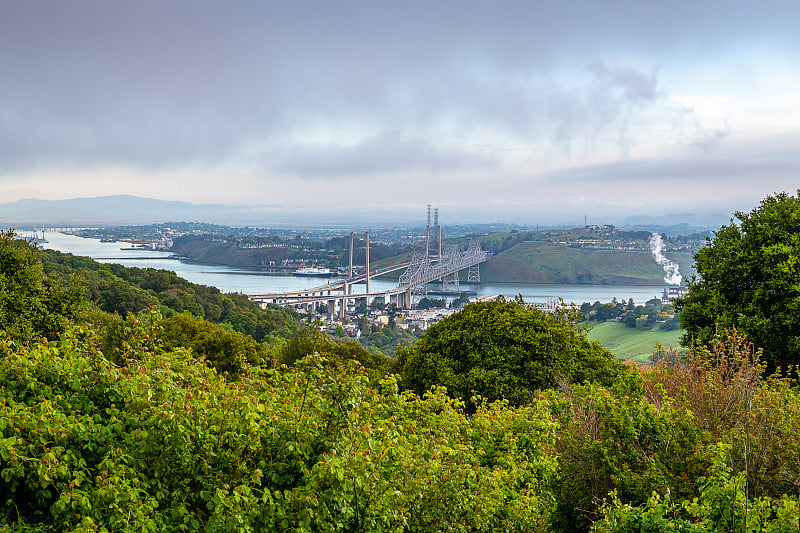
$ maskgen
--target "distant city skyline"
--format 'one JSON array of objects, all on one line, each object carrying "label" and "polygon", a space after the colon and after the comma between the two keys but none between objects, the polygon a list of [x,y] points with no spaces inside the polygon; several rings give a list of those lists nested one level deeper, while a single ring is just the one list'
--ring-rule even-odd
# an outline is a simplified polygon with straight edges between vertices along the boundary
[{"label": "distant city skyline", "polygon": [[98,0],[9,2],[0,21],[0,204],[34,198],[53,200],[125,194],[171,201],[263,207],[278,219],[318,212],[327,217],[412,219],[431,202],[454,222],[582,223],[585,212],[597,224],[630,216],[686,213],[729,215],[735,210],[749,210],[767,195],[800,188],[800,3],[796,1],[622,2],[399,2],[203,2],[189,1],[116,3]]}]

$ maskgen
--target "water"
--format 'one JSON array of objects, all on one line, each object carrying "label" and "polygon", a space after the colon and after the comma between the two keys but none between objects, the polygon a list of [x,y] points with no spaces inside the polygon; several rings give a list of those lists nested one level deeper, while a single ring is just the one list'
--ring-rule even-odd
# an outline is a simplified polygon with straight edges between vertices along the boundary
[{"label": "water", "polygon": [[[46,234],[47,241],[45,247],[64,252],[91,257],[100,262],[121,264],[128,267],[151,268],[170,270],[191,282],[216,287],[225,292],[240,292],[246,294],[265,294],[306,289],[325,284],[328,280],[321,278],[297,277],[290,274],[269,272],[264,270],[205,264],[171,258],[172,253],[147,250],[121,250],[131,245],[127,243],[103,243],[96,239],[83,238],[51,231]],[[589,285],[497,283],[464,286],[477,291],[479,296],[502,295],[510,299],[519,294],[528,302],[545,302],[549,298],[563,298],[565,302],[609,302],[614,298],[627,301],[630,297],[639,304],[653,298],[660,298],[665,286]],[[396,281],[370,280],[370,291],[384,290],[396,287]]]}]

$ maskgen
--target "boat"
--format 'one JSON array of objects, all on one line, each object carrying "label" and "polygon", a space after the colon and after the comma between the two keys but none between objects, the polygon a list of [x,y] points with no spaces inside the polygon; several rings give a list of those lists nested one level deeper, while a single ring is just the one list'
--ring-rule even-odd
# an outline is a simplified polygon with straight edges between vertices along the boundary
[{"label": "boat", "polygon": [[303,267],[305,268],[300,268],[293,272],[293,276],[320,277],[333,277],[333,272],[330,268],[312,267]]}]

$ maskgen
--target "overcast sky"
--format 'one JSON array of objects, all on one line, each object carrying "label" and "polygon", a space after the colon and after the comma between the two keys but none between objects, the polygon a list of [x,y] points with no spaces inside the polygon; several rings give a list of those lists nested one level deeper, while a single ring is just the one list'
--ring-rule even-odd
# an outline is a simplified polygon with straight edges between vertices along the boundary
[{"label": "overcast sky", "polygon": [[723,213],[754,207],[762,197],[777,191],[797,192],[800,179],[800,1],[541,1],[238,1],[0,0],[0,203],[27,198],[57,199],[122,194],[204,203],[278,206],[283,209],[348,213],[362,209],[387,213],[423,213],[426,202],[439,206],[443,218],[537,222],[553,218],[600,219],[620,215],[675,213]]}]

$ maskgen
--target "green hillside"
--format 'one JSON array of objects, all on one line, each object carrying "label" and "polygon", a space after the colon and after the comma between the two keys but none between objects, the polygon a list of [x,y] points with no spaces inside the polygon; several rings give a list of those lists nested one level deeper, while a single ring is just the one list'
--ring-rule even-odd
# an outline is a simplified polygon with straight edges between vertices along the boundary
[{"label": "green hillside", "polygon": [[[489,282],[551,283],[620,284],[650,284],[662,282],[664,273],[662,268],[655,262],[651,253],[647,251],[605,250],[572,247],[544,242],[522,242],[490,258],[481,268],[482,281]],[[679,264],[682,272],[687,273],[692,265],[691,254],[684,254],[668,254],[668,257]]]},{"label": "green hillside", "polygon": [[664,331],[656,329],[648,331],[644,331],[628,327],[618,322],[604,322],[600,323],[594,323],[592,328],[588,333],[587,338],[598,341],[606,348],[615,354],[619,360],[627,361],[632,360],[639,363],[650,363],[650,357],[655,350],[654,346],[659,343],[666,348],[675,348],[680,349],[680,339],[684,332],[682,330]]}]

